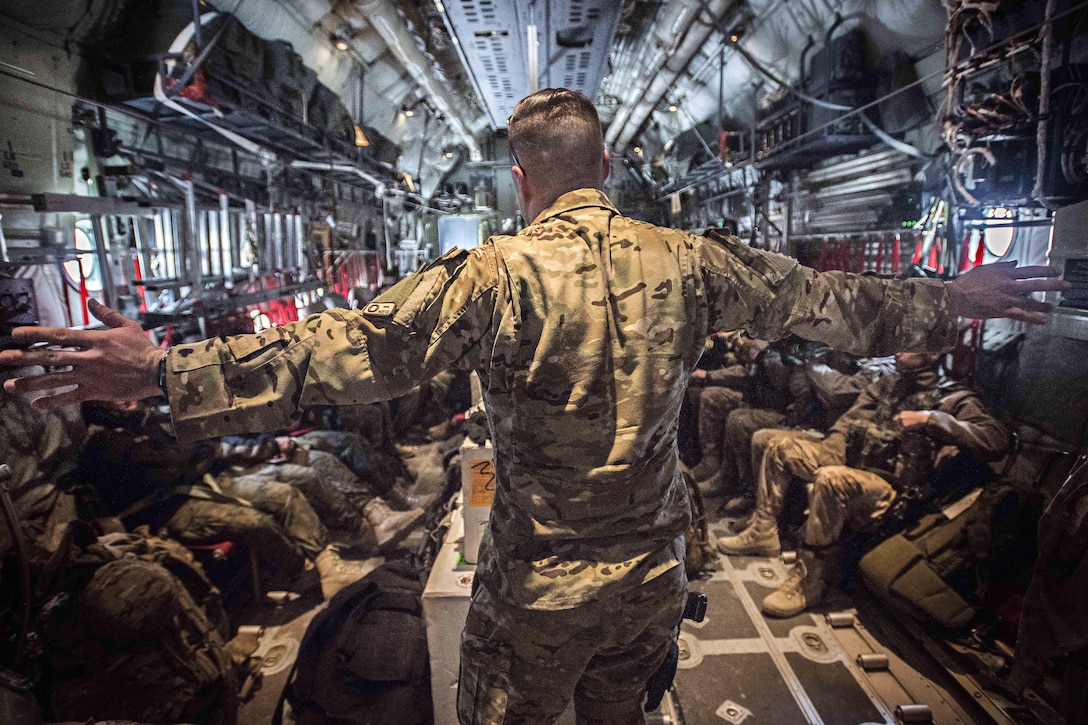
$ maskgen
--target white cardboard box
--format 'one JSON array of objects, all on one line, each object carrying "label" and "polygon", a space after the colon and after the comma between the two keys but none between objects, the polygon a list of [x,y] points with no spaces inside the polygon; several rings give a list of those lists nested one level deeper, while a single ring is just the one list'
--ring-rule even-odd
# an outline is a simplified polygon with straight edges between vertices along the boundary
[{"label": "white cardboard box", "polygon": [[453,513],[450,527],[430,573],[422,598],[430,661],[432,698],[435,725],[453,725],[457,724],[456,703],[460,641],[468,610],[475,565],[465,562],[462,557],[463,531],[463,518],[460,505]]}]

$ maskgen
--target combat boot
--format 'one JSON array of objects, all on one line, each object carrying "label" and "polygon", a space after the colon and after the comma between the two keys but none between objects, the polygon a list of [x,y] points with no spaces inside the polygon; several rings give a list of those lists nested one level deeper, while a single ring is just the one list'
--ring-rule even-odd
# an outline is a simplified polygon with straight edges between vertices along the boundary
[{"label": "combat boot", "polygon": [[781,553],[781,547],[776,520],[757,511],[748,527],[736,535],[720,537],[717,542],[718,549],[723,553],[733,555],[776,556]]},{"label": "combat boot", "polygon": [[818,605],[822,599],[826,588],[824,565],[824,561],[807,550],[800,550],[797,562],[788,573],[786,580],[778,589],[764,598],[760,609],[769,616],[784,618],[795,616],[810,607]]},{"label": "combat boot", "polygon": [[394,511],[382,498],[374,498],[364,506],[364,515],[373,527],[376,537],[379,552],[397,544],[410,534],[425,513],[422,509],[416,508],[405,511]]},{"label": "combat boot", "polygon": [[338,592],[345,587],[357,581],[367,574],[373,567],[343,560],[334,546],[329,545],[314,559],[314,565],[318,573],[323,597],[327,600],[332,598]]}]

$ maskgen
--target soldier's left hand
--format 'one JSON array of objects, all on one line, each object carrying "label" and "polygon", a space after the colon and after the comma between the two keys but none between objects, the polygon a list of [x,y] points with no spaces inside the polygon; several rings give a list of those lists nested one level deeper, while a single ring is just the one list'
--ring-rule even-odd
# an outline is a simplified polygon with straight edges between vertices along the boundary
[{"label": "soldier's left hand", "polygon": [[931,411],[914,411],[909,410],[902,411],[895,416],[894,419],[900,429],[904,429],[915,426],[927,423],[931,415]]},{"label": "soldier's left hand", "polygon": [[1017,261],[981,265],[972,269],[947,284],[955,313],[961,317],[976,319],[1004,317],[1033,324],[1046,324],[1051,305],[1033,298],[1032,294],[1037,292],[1062,291],[1070,287],[1069,283],[1060,279],[1052,279],[1062,274],[1059,269],[1049,266],[1035,266],[1017,267]]}]

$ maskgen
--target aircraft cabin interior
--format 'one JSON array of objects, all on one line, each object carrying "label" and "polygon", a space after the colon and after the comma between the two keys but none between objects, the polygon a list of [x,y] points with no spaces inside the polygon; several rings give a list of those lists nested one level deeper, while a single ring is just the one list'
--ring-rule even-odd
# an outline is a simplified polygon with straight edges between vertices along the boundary
[{"label": "aircraft cabin interior", "polygon": [[[601,190],[622,217],[686,233],[754,261],[780,254],[828,279],[939,287],[988,264],[1050,265],[1068,285],[1033,297],[1050,305],[1047,324],[959,317],[953,346],[937,355],[893,350],[866,357],[794,334],[762,341],[739,329],[707,335],[671,427],[680,471],[672,483],[691,511],[683,541],[689,605],[665,662],[646,683],[644,720],[655,725],[1088,724],[1088,0],[3,0],[0,4],[0,350],[18,349],[17,327],[104,329],[94,301],[121,312],[163,351],[326,319],[393,316],[419,278],[533,226],[522,205],[507,125],[518,101],[543,89],[570,89],[590,98],[600,118],[609,172]],[[447,725],[458,722],[461,641],[499,477],[511,468],[491,444],[504,421],[487,408],[487,377],[457,365],[386,401],[305,407],[288,427],[181,443],[174,434],[167,396],[42,410],[26,395],[0,390],[0,723],[47,723]],[[4,381],[26,372],[0,366]],[[557,721],[575,723],[573,705]]]}]

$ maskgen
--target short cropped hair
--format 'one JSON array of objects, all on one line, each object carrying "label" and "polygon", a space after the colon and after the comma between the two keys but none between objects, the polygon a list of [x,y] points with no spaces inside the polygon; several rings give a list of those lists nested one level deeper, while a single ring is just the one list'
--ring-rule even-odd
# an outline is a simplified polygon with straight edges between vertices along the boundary
[{"label": "short cropped hair", "polygon": [[578,188],[599,186],[601,182],[600,162],[604,151],[604,140],[599,116],[591,100],[582,94],[565,88],[551,88],[538,91],[522,99],[515,107],[508,120],[508,141],[513,159],[534,182],[557,195]]}]

